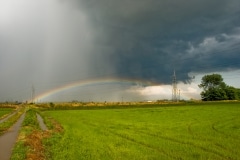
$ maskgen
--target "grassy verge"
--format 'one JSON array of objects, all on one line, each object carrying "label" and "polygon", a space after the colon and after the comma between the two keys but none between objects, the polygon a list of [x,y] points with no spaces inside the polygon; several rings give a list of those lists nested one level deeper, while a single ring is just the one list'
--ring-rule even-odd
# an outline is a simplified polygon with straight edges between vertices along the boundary
[{"label": "grassy verge", "polygon": [[[61,125],[54,119],[50,117],[46,116],[42,116],[44,119],[44,121],[49,130],[48,131],[48,136],[45,137],[42,141],[45,149],[45,153],[46,159],[53,159],[54,157],[55,151],[51,149],[55,148],[54,146],[61,140],[64,134],[64,131]],[[65,158],[68,159],[68,157]]]},{"label": "grassy verge", "polygon": [[7,130],[15,123],[16,123],[16,122],[20,117],[24,111],[24,108],[23,108],[19,110],[16,114],[12,116],[6,121],[2,123],[0,123],[0,135],[1,135]]},{"label": "grassy verge", "polygon": [[39,125],[36,116],[36,111],[29,109],[26,113],[25,118],[22,125],[17,142],[14,148],[12,153],[11,160],[26,159],[44,159],[43,150],[43,148],[41,144],[42,133],[39,127]]},{"label": "grassy verge", "polygon": [[38,110],[34,109],[29,109],[26,113],[25,118],[23,122],[22,127],[19,134],[17,142],[14,148],[12,153],[11,160],[15,160],[24,159],[31,160],[35,159],[40,160],[49,159],[49,153],[44,147],[43,141],[45,141],[46,142],[49,137],[54,136],[57,134],[56,130],[54,126],[56,126],[52,120],[49,120],[45,118],[44,117],[44,121],[48,123],[46,124],[49,129],[48,131],[42,131],[39,126],[39,124],[37,120],[36,113],[41,114]]},{"label": "grassy verge", "polygon": [[0,108],[0,119],[2,119],[8,115],[13,111],[13,108]]}]

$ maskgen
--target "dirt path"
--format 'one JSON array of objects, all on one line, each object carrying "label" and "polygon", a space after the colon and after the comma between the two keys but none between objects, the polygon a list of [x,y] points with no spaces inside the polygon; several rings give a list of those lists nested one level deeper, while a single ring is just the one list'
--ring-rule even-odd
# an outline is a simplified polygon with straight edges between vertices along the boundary
[{"label": "dirt path", "polygon": [[25,116],[25,112],[19,119],[6,133],[1,136],[0,137],[0,160],[9,160],[11,156],[12,150],[17,139],[20,128]]}]

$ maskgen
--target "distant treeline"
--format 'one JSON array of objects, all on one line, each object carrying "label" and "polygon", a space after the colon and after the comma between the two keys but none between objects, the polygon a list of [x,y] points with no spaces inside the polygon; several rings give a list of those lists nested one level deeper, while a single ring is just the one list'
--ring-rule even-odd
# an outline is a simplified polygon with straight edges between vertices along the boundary
[{"label": "distant treeline", "polygon": [[78,103],[49,103],[35,104],[36,107],[38,107],[43,110],[85,110],[104,109],[122,109],[147,108],[166,107],[171,107],[180,106],[178,107],[185,106],[190,106],[190,107],[207,105],[211,104],[213,105],[228,104],[233,103],[231,104],[236,104],[236,103],[240,104],[240,101],[235,100],[233,101],[226,100],[224,101],[191,101],[179,102],[159,103],[153,103],[149,104],[145,103],[128,103],[123,104],[119,103],[114,103],[116,104],[111,103],[103,105],[102,103],[84,103],[86,104]]}]

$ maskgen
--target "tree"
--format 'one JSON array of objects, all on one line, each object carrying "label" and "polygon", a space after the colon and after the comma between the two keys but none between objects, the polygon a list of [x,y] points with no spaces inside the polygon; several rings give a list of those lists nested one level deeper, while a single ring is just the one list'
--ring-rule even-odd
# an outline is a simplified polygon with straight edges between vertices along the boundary
[{"label": "tree", "polygon": [[240,89],[236,89],[237,99],[240,100]]},{"label": "tree", "polygon": [[231,86],[226,86],[225,91],[228,98],[228,100],[234,100],[238,99],[238,90],[235,88]]},{"label": "tree", "polygon": [[222,76],[219,74],[214,74],[210,75],[206,75],[203,77],[202,78],[201,84],[198,86],[204,90],[201,93],[202,100],[207,101],[225,100],[232,100],[237,99],[238,95],[237,95],[238,93],[236,88],[229,86],[227,86],[223,80]]}]

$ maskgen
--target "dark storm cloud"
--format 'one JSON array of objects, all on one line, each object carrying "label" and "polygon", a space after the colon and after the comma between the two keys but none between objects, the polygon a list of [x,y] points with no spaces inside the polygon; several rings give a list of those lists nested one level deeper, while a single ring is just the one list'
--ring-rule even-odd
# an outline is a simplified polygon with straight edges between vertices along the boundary
[{"label": "dark storm cloud", "polygon": [[[103,58],[109,61],[110,65],[114,67],[116,76],[132,77],[167,83],[171,83],[171,76],[174,69],[176,70],[178,76],[178,80],[189,81],[188,72],[195,72],[223,71],[227,69],[240,69],[239,58],[240,42],[239,37],[240,33],[236,31],[240,24],[240,10],[239,8],[240,2],[236,0],[214,0],[210,1],[206,0],[201,1],[197,0],[182,0],[178,1],[154,0],[134,0],[130,1],[126,0],[119,1],[97,0],[77,0],[71,1],[75,7],[85,12],[90,22],[94,29],[93,33],[95,34],[94,47]],[[101,67],[102,61],[96,64],[99,70]]]},{"label": "dark storm cloud", "polygon": [[28,99],[32,91],[32,85],[35,86],[35,94],[37,95],[52,89],[77,81],[93,79],[103,79],[107,77],[116,78],[140,79],[167,84],[171,83],[174,68],[177,74],[177,79],[186,82],[191,79],[187,76],[190,72],[199,73],[239,69],[240,31],[240,0],[179,0],[175,1],[161,0],[50,0],[33,1],[29,0],[0,0],[0,73],[1,77],[0,90],[0,101],[13,99],[24,100]]}]

